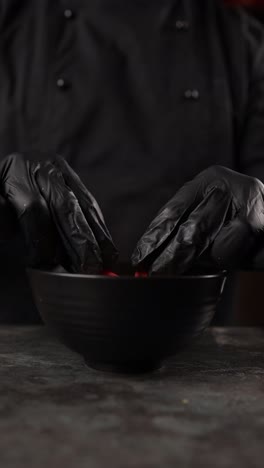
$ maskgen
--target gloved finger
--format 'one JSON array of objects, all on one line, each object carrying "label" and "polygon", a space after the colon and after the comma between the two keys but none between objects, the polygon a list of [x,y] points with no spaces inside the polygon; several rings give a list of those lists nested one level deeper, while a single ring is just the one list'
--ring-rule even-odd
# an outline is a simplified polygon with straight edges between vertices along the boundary
[{"label": "gloved finger", "polygon": [[35,266],[48,266],[53,265],[56,258],[57,248],[57,237],[47,204],[43,197],[40,194],[37,186],[31,172],[31,165],[25,159],[22,154],[16,153],[10,155],[1,162],[0,167],[1,191],[5,199],[12,207],[15,213],[27,247],[26,260],[28,265]]},{"label": "gloved finger", "polygon": [[73,192],[65,183],[62,173],[51,162],[46,162],[39,166],[35,172],[34,176],[41,192],[45,198],[51,212],[52,217],[71,263],[72,268],[74,272],[83,273],[95,273],[100,272],[103,268],[103,263],[100,249],[92,230],[87,222],[76,197]]},{"label": "gloved finger", "polygon": [[190,215],[187,221],[181,225],[176,235],[165,249],[153,263],[149,272],[150,274],[164,272],[172,274],[180,274],[190,269],[201,254],[208,248],[224,225],[230,207],[231,199],[228,193],[219,188],[213,188],[199,205]]},{"label": "gloved finger", "polygon": [[113,265],[117,259],[118,253],[111,236],[107,228],[100,208],[97,202],[91,193],[87,189],[79,177],[62,157],[58,156],[54,162],[54,165],[60,170],[67,185],[73,192],[79,203],[81,209],[90,227],[101,250],[101,253],[104,265],[108,269]]},{"label": "gloved finger", "polygon": [[243,263],[248,262],[250,254],[255,248],[258,233],[253,230],[246,218],[237,217],[221,230],[216,237],[211,247],[211,256],[213,260],[220,268],[233,269],[243,265]]},{"label": "gloved finger", "polygon": [[10,240],[15,236],[18,231],[19,226],[15,212],[14,208],[13,207],[4,197],[0,196],[0,221],[1,219],[0,226],[0,242],[4,242]]},{"label": "gloved finger", "polygon": [[187,219],[189,215],[202,200],[203,192],[203,180],[194,179],[183,186],[169,202],[163,207],[139,241],[133,253],[131,258],[133,266],[136,267],[144,262],[146,263],[151,263],[151,260],[159,255],[159,252],[164,250],[166,246],[170,244],[170,240],[175,237],[177,230],[182,223]]}]

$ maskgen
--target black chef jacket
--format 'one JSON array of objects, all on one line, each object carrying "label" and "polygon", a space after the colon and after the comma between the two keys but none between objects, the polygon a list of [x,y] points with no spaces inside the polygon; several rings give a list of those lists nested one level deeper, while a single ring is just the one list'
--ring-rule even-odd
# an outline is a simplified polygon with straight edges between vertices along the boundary
[{"label": "black chef jacket", "polygon": [[[157,212],[170,198],[182,184],[210,165],[221,164],[264,179],[264,50],[263,31],[258,23],[239,10],[225,7],[222,0],[0,0],[0,158],[16,151],[24,152],[38,150],[61,154],[67,159],[99,202],[115,242],[120,251],[120,260],[127,260],[141,235]],[[12,321],[32,316],[27,284],[21,281],[19,245],[12,242],[10,246],[3,245],[0,252],[1,264],[0,292],[1,300],[0,319]]]}]

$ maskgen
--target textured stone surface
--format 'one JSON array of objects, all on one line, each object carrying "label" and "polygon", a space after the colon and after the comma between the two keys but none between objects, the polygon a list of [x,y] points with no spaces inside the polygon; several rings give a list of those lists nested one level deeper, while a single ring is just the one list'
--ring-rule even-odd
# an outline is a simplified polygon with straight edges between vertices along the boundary
[{"label": "textured stone surface", "polygon": [[189,350],[180,354],[158,372],[148,375],[130,377],[99,373],[86,367],[81,357],[73,353],[57,342],[44,327],[38,326],[33,327],[1,326],[0,334],[0,468],[47,468],[107,468],[133,468],[238,467],[243,468],[263,466],[264,452],[264,331],[260,329],[228,329],[214,328]]}]

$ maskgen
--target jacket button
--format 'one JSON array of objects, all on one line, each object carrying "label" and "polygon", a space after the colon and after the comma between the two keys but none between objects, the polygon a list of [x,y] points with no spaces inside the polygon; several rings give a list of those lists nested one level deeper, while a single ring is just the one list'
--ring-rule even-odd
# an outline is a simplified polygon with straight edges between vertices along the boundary
[{"label": "jacket button", "polygon": [[184,97],[189,100],[198,100],[200,96],[200,94],[198,90],[196,89],[187,89],[184,93]]},{"label": "jacket button", "polygon": [[63,78],[58,78],[56,83],[58,88],[61,89],[65,89],[69,87],[69,82],[67,81]]},{"label": "jacket button", "polygon": [[177,20],[175,23],[176,30],[177,29],[183,31],[187,31],[189,28],[189,23],[186,21],[181,20]]},{"label": "jacket button", "polygon": [[64,12],[64,17],[67,19],[72,19],[74,16],[74,12],[70,9],[65,9]]}]

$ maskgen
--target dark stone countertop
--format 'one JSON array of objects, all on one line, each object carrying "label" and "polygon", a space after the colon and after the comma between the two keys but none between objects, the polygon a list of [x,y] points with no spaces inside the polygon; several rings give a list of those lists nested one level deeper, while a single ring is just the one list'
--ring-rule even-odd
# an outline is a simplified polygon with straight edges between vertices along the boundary
[{"label": "dark stone countertop", "polygon": [[161,370],[153,374],[129,377],[102,373],[88,369],[82,359],[57,342],[44,327],[1,326],[0,334],[0,468],[70,468],[159,468],[176,467],[183,468],[262,467],[264,456],[264,330],[259,329],[217,328],[211,329],[198,343],[172,360]]}]

